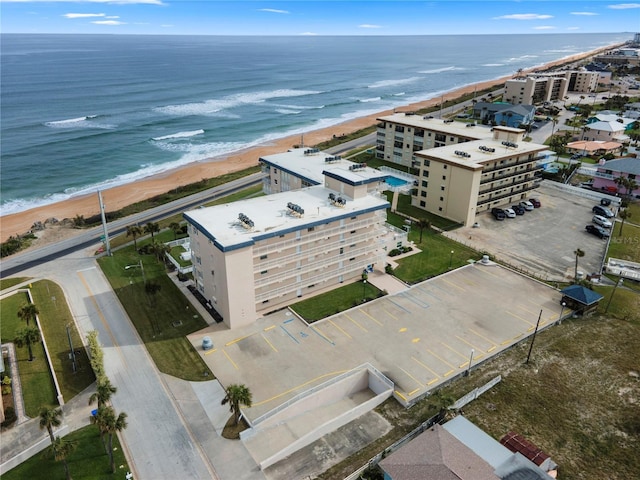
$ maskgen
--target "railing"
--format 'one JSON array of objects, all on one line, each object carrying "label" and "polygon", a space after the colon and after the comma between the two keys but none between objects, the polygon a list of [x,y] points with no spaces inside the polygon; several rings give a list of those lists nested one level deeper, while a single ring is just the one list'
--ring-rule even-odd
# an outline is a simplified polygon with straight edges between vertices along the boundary
[{"label": "railing", "polygon": [[519,166],[525,164],[534,164],[538,161],[538,157],[534,159],[527,159],[508,164],[503,165],[499,165],[495,167],[487,169],[482,169],[482,174],[489,173],[499,170]]},{"label": "railing", "polygon": [[600,172],[596,170],[597,171],[592,172],[592,175],[596,177],[612,180],[615,180],[617,177],[611,174]]},{"label": "railing", "polygon": [[[482,190],[479,191],[478,196],[483,195],[492,192],[519,185],[531,182],[536,180],[536,178],[532,176],[532,177],[523,180],[517,181],[513,181],[510,183],[503,183],[488,189]],[[496,181],[501,180],[506,180],[504,179],[496,179]],[[505,178],[508,179],[509,177]]]},{"label": "railing", "polygon": [[503,195],[499,195],[486,199],[477,201],[477,206],[479,206],[495,201],[515,195],[523,193],[539,188],[540,182],[534,179],[534,184],[528,188],[524,188],[515,192],[510,192]]}]

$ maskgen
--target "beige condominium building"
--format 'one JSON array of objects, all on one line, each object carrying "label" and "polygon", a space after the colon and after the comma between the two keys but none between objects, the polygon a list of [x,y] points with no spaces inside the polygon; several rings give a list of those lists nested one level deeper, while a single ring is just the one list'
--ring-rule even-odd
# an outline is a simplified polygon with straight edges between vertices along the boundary
[{"label": "beige condominium building", "polygon": [[415,152],[420,162],[420,177],[412,199],[412,205],[470,227],[476,222],[476,215],[497,206],[502,206],[518,202],[527,197],[530,191],[538,186],[539,180],[535,175],[540,152],[547,150],[547,146],[523,141],[525,130],[507,127],[493,127],[492,137],[434,149]]},{"label": "beige condominium building", "polygon": [[376,157],[405,167],[417,168],[419,161],[415,154],[418,151],[471,141],[486,137],[491,135],[490,127],[486,126],[441,119],[409,113],[398,113],[378,118],[377,133]]},{"label": "beige condominium building", "polygon": [[386,210],[389,205],[385,197],[370,189],[379,182],[380,173],[363,165],[350,162],[337,165],[327,162],[322,184],[217,206],[189,211],[183,215],[188,222],[196,287],[222,317],[228,327],[233,328],[251,323],[259,316],[258,312],[274,310],[305,296],[361,277],[363,271],[376,267],[383,269],[387,249],[395,247],[400,234],[386,224]]},{"label": "beige condominium building", "polygon": [[525,104],[529,105],[562,100],[567,93],[569,81],[564,75],[559,76],[537,74],[532,76],[510,79],[505,82],[505,88],[503,96],[503,100],[512,104]]}]

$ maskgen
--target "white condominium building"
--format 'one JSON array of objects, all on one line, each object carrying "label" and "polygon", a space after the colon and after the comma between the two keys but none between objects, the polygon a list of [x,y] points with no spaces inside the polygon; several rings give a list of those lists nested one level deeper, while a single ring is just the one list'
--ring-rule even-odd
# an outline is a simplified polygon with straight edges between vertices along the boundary
[{"label": "white condominium building", "polygon": [[383,195],[369,191],[374,174],[367,174],[365,165],[352,168],[327,168],[324,175],[324,184],[187,212],[183,215],[188,222],[196,287],[222,317],[228,327],[233,328],[251,323],[257,319],[259,311],[275,310],[309,294],[360,278],[363,270],[372,268],[374,264],[383,269],[387,249],[396,247],[398,236],[386,223],[386,210],[389,204]]}]

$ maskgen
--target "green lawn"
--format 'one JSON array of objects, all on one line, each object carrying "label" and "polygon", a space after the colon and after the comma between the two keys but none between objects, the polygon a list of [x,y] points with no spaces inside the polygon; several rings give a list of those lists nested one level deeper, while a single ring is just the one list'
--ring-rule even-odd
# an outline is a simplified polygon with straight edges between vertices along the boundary
[{"label": "green lawn", "polygon": [[[608,251],[606,256],[636,262],[640,262],[640,227],[626,222],[622,230],[622,236],[620,233],[621,222],[615,222],[613,229]],[[629,221],[634,221],[633,216]]]},{"label": "green lawn", "polygon": [[177,263],[182,267],[186,267],[191,265],[191,261],[189,260],[183,260],[181,256],[181,255],[187,251],[184,247],[179,245],[180,246],[173,247],[170,252],[170,254]]},{"label": "green lawn", "polygon": [[0,279],[0,290],[8,289],[9,288],[15,285],[17,285],[29,279],[29,277],[10,277],[12,278],[8,278]]},{"label": "green lawn", "polygon": [[[398,195],[397,211],[416,219],[425,219],[431,222],[432,225],[443,230],[451,230],[460,227],[460,224],[421,209],[411,205],[411,195]],[[390,204],[392,201],[393,193],[387,190],[385,193]]]},{"label": "green lawn", "polygon": [[398,266],[394,271],[394,275],[408,284],[414,284],[445,272],[451,268],[455,268],[465,265],[470,259],[477,260],[481,258],[481,254],[465,246],[451,240],[446,237],[431,230],[425,230],[422,235],[422,243],[419,242],[420,238],[420,232],[416,230],[409,233],[409,237],[422,252],[397,260]]},{"label": "green lawn", "polygon": [[[84,341],[77,330],[62,290],[56,283],[47,280],[43,280],[33,283],[32,293],[34,301],[40,312],[39,317],[42,331],[46,339],[48,348],[52,363],[64,400],[67,401],[84,390],[96,380],[92,369],[89,364],[87,352],[83,347]],[[67,332],[68,325],[72,344],[76,353],[76,372],[73,371],[73,363],[70,355],[69,336]]]},{"label": "green lawn", "polygon": [[[104,449],[97,428],[91,425],[71,433],[63,438],[67,440],[77,441],[77,448],[67,459],[71,476],[76,480],[124,480],[126,474],[129,470],[125,457],[117,436],[113,437],[114,458],[117,471],[112,475],[110,469],[109,458]],[[47,458],[43,458],[43,454],[39,453],[14,468],[0,477],[3,480],[44,480],[65,479],[63,463]]]},{"label": "green lawn", "polygon": [[[99,264],[124,307],[160,371],[186,380],[195,381],[205,379],[203,373],[207,372],[208,380],[214,377],[199,355],[188,341],[185,336],[207,326],[206,322],[167,276],[163,264],[150,255],[138,255],[131,246],[117,251],[112,257],[99,258]],[[147,294],[143,278],[143,273],[147,282],[156,282],[160,287],[159,292],[154,295]],[[140,259],[144,267],[143,272],[138,266],[125,270],[126,265],[138,265]]]},{"label": "green lawn", "polygon": [[[26,346],[16,349],[17,362],[21,383],[26,414],[31,417],[37,417],[41,405],[58,406],[52,377],[47,362],[42,342],[32,345],[32,349],[35,359],[29,362],[28,350]],[[28,303],[28,297],[26,293],[18,293],[2,300],[0,304],[2,328],[0,334],[2,343],[7,342],[12,342],[18,330],[27,324],[18,318],[17,313],[21,306]],[[15,376],[15,371],[10,373]]]},{"label": "green lawn", "polygon": [[360,281],[354,283],[348,284],[333,290],[293,304],[289,307],[308,322],[313,322],[326,317],[349,309],[357,305],[362,303],[364,299],[370,300],[378,297],[382,292],[370,283],[364,284]]}]

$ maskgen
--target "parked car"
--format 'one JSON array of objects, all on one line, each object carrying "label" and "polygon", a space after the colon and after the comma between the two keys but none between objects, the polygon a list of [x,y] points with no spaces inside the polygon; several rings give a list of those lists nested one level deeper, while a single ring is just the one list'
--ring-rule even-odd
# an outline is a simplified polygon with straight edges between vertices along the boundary
[{"label": "parked car", "polygon": [[602,198],[600,201],[600,205],[605,206],[610,206],[611,202],[611,200],[607,198]]},{"label": "parked car", "polygon": [[592,219],[593,223],[600,226],[604,228],[611,228],[612,226],[612,222],[605,217],[604,217],[600,215],[594,215]]},{"label": "parked car", "polygon": [[608,238],[610,236],[609,232],[605,229],[601,227],[596,225],[590,224],[585,227],[586,231],[602,239]]},{"label": "parked car", "polygon": [[592,208],[592,212],[597,215],[604,216],[602,217],[610,218],[614,217],[614,215],[612,211],[605,207],[600,205],[596,205]]},{"label": "parked car", "polygon": [[509,218],[515,218],[516,216],[516,214],[514,210],[510,208],[506,208],[502,210],[504,211],[506,217]]},{"label": "parked car", "polygon": [[494,207],[495,208],[492,208],[491,212],[495,219],[500,221],[505,219],[506,215],[503,209]]},{"label": "parked car", "polygon": [[535,198],[530,198],[529,201],[533,204],[534,208],[539,208],[541,207],[541,203],[539,199]]},{"label": "parked car", "polygon": [[527,211],[531,211],[534,210],[534,206],[533,205],[530,201],[524,200],[520,202],[519,205]]},{"label": "parked car", "polygon": [[525,209],[521,206],[517,204],[515,205],[513,205],[512,208],[516,214],[517,215],[524,215],[525,211]]}]

